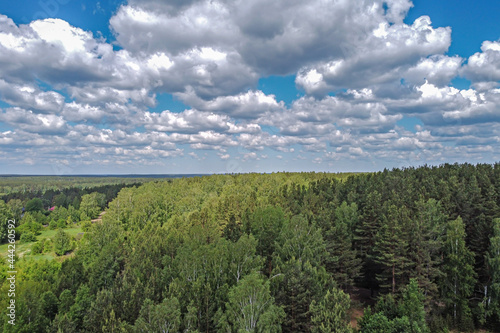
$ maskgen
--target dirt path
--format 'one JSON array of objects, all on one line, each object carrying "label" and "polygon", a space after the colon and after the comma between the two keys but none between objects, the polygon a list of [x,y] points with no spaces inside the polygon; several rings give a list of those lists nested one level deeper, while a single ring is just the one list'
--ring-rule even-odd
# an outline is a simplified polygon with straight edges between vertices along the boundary
[{"label": "dirt path", "polygon": [[349,310],[350,322],[351,327],[358,328],[357,320],[364,315],[364,308],[370,305],[371,306],[375,305],[375,300],[371,297],[371,293],[369,289],[363,288],[354,288],[349,292],[352,302],[352,308]]},{"label": "dirt path", "polygon": [[102,212],[101,212],[97,218],[90,221],[93,223],[100,222],[102,222],[102,218],[103,216],[106,212],[104,211]]},{"label": "dirt path", "polygon": [[350,324],[352,328],[357,329],[358,322],[357,321],[359,317],[360,319],[363,315],[364,314],[363,309],[359,308],[351,308],[349,312],[350,312]]}]

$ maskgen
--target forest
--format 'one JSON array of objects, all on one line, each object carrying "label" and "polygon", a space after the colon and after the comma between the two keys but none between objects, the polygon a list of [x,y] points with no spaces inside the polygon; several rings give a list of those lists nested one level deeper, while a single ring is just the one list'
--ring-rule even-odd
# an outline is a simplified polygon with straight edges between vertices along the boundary
[{"label": "forest", "polygon": [[[16,253],[16,325],[11,325],[4,309],[0,321],[3,332],[263,332],[390,332],[500,332],[500,164],[445,164],[354,174],[308,173],[233,174],[150,181],[140,185],[124,186],[117,191],[93,191],[83,194],[74,203],[62,189],[42,201],[45,191],[39,192],[37,197],[21,198],[12,193],[0,200],[0,240],[6,241],[7,220],[17,218],[16,246],[30,243],[30,250],[21,256]],[[0,264],[0,309],[9,307],[8,256]],[[54,253],[53,259],[34,256],[33,250]],[[70,236],[68,229],[81,228],[80,237]],[[41,239],[50,229],[56,235],[50,239]],[[48,211],[46,205],[56,208]]]}]

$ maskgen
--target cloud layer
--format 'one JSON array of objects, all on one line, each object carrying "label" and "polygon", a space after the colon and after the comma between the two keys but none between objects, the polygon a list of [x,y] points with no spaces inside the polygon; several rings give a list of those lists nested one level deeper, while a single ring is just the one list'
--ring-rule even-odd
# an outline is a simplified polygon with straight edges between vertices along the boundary
[{"label": "cloud layer", "polygon": [[[385,167],[452,161],[493,162],[500,156],[500,41],[484,41],[479,52],[467,59],[446,54],[452,42],[450,27],[434,27],[429,16],[423,16],[408,25],[403,21],[413,3],[405,0],[377,1],[265,1],[259,0],[179,1],[131,0],[119,8],[109,22],[116,38],[114,44],[57,18],[37,20],[25,25],[17,25],[8,17],[0,14],[0,122],[0,150],[5,170],[16,170],[17,166],[44,166],[48,173],[96,172],[107,169],[122,172],[214,172],[267,171],[298,168],[324,170],[374,169]],[[257,89],[258,80],[273,75],[295,75],[296,86],[302,94],[289,104]],[[188,107],[182,113],[165,110],[153,112],[162,94],[169,94]],[[469,89],[456,89],[451,82],[457,78],[464,78],[472,82]]]}]

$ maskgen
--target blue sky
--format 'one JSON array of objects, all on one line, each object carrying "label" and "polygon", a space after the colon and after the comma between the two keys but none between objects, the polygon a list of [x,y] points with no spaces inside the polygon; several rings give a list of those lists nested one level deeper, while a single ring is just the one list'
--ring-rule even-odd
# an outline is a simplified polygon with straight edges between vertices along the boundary
[{"label": "blue sky", "polygon": [[47,174],[114,173],[204,173],[292,171],[369,171],[395,167],[450,162],[492,163],[499,160],[500,102],[500,26],[497,22],[500,3],[489,1],[456,1],[400,0],[347,3],[316,1],[291,5],[285,1],[175,1],[133,0],[127,1],[23,0],[0,3],[0,173]]}]

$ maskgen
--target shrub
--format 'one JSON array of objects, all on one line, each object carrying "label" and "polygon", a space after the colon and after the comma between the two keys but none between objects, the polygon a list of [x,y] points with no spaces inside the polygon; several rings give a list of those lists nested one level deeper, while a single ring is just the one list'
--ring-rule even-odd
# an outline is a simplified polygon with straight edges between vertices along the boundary
[{"label": "shrub", "polygon": [[43,251],[45,253],[51,252],[53,249],[53,243],[51,239],[47,238],[44,242],[44,246]]},{"label": "shrub", "polygon": [[35,234],[29,231],[22,233],[20,240],[24,243],[35,242],[37,241]]},{"label": "shrub", "polygon": [[83,232],[87,232],[91,229],[92,225],[91,221],[85,221],[81,223],[82,230]]},{"label": "shrub", "polygon": [[33,233],[35,235],[39,235],[40,233],[40,229],[41,231],[43,227],[40,223],[34,222],[28,222],[20,225],[17,229],[17,233],[21,234],[29,232]]},{"label": "shrub", "polygon": [[61,229],[63,229],[67,227],[66,221],[63,220],[59,220],[57,223],[57,227]]},{"label": "shrub", "polygon": [[34,255],[38,254],[42,254],[44,249],[44,241],[39,241],[41,242],[37,242],[34,244],[33,245],[31,249],[31,254]]},{"label": "shrub", "polygon": [[49,228],[53,230],[57,229],[57,225],[58,226],[56,221],[52,220],[49,224]]}]

